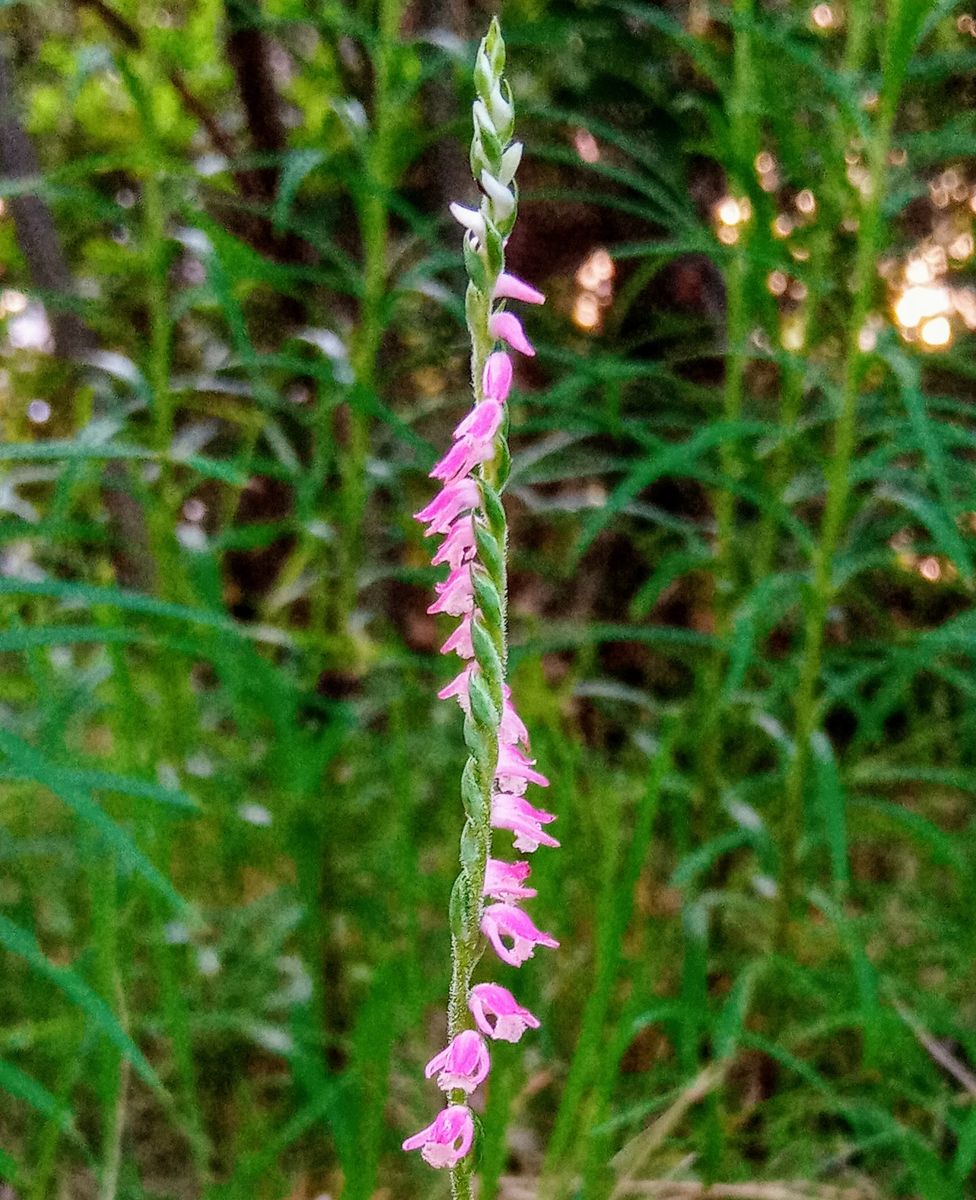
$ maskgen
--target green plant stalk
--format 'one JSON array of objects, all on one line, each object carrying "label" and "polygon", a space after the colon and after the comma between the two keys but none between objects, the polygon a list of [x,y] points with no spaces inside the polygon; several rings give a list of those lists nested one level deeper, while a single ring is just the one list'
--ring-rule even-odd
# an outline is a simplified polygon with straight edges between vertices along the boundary
[{"label": "green plant stalk", "polygon": [[[152,547],[159,572],[157,589],[164,600],[188,601],[177,541],[173,532],[179,500],[170,455],[174,426],[174,407],[170,382],[172,330],[168,286],[168,214],[160,176],[155,165],[163,154],[148,100],[143,94],[140,110],[144,134],[152,153],[144,181],[144,234],[149,265],[150,334],[146,372],[153,400],[154,440],[161,464],[158,500],[153,506],[150,527]],[[199,1103],[188,1015],[173,960],[174,949],[168,945],[164,934],[169,914],[161,898],[153,894],[148,901],[152,910],[154,955],[165,1025],[170,1037],[193,1160],[202,1179],[207,1172],[203,1116]],[[195,726],[195,707],[188,679],[178,674],[175,682],[169,677],[160,680],[160,693],[172,697],[174,702],[166,705],[161,742],[176,757],[188,730]],[[163,822],[153,824],[148,831],[156,860],[168,874],[172,857],[170,828]]]},{"label": "green plant stalk", "polygon": [[[701,748],[701,770],[703,805],[701,833],[707,838],[714,826],[720,792],[721,754],[720,692],[726,656],[725,645],[736,588],[735,524],[735,498],[732,488],[722,486],[714,497],[716,529],[714,615],[716,647],[706,666],[703,681]],[[735,158],[730,174],[740,194],[744,196],[758,138],[752,99],[756,86],[751,32],[744,23],[752,16],[754,0],[734,0],[733,13],[740,20],[735,24],[733,50],[733,82],[729,105],[729,132]],[[732,249],[726,278],[727,348],[721,413],[726,423],[740,420],[744,401],[749,317],[747,289],[749,276],[749,222],[741,227],[739,240]],[[723,476],[732,483],[739,478],[741,464],[737,441],[725,440],[720,447],[720,462]]]},{"label": "green plant stalk", "polygon": [[366,465],[370,442],[369,406],[377,385],[377,365],[384,332],[388,274],[389,222],[388,194],[393,184],[392,171],[393,149],[399,118],[393,69],[404,0],[380,0],[378,42],[374,62],[374,132],[367,159],[367,184],[360,197],[358,208],[363,258],[363,286],[359,317],[359,329],[352,348],[353,394],[348,409],[347,443],[340,457],[341,518],[337,550],[335,633],[341,637],[348,633],[349,619],[357,601],[359,568],[361,564],[363,527],[367,500]]},{"label": "green plant stalk", "polygon": [[[585,1149],[586,1131],[581,1127],[580,1116],[585,1099],[600,1071],[605,1045],[604,1030],[623,961],[623,940],[633,916],[635,892],[650,842],[664,779],[671,762],[671,733],[664,737],[652,764],[648,781],[638,806],[623,862],[609,861],[601,903],[602,912],[596,950],[596,978],[585,1004],[576,1050],[568,1073],[554,1127],[547,1149],[542,1174],[544,1179],[557,1172],[564,1177],[573,1138],[579,1136],[579,1149]],[[608,857],[616,860],[616,847],[611,844]],[[612,831],[611,843],[620,836],[619,826]]]},{"label": "green plant stalk", "polygon": [[876,128],[868,148],[870,159],[870,191],[862,210],[857,240],[852,307],[846,333],[846,353],[839,409],[834,426],[832,452],[827,472],[825,505],[812,565],[812,579],[804,617],[804,647],[795,699],[795,734],[793,754],[787,774],[780,838],[782,860],[776,924],[776,945],[781,951],[788,943],[789,923],[798,888],[799,842],[802,829],[805,786],[810,762],[810,742],[818,724],[818,685],[822,663],[826,618],[835,594],[832,565],[842,531],[851,488],[850,471],[856,440],[857,403],[866,356],[859,342],[875,291],[885,179],[897,102],[897,89],[892,80],[882,84]]},{"label": "green plant stalk", "polygon": [[[117,901],[117,869],[114,854],[107,851],[90,830],[83,833],[91,910],[92,938],[94,949],[96,986],[106,1004],[115,1011],[119,985],[118,931],[120,922]],[[100,1200],[113,1200],[117,1187],[123,1125],[122,1098],[122,1057],[114,1046],[103,1040],[98,1049],[99,1097],[103,1118],[99,1191]]]}]

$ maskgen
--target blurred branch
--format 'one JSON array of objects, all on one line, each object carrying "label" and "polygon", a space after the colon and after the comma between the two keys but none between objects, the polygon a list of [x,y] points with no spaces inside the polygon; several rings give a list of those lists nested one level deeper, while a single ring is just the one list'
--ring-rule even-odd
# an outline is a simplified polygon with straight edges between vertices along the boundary
[{"label": "blurred branch", "polygon": [[[64,359],[82,361],[98,347],[95,336],[79,316],[68,307],[74,290],[71,274],[63,254],[50,209],[37,192],[25,192],[9,197],[7,202],[15,223],[17,239],[27,264],[34,288],[60,300],[51,313],[51,327],[57,355]],[[33,145],[20,122],[15,103],[14,73],[7,46],[0,42],[0,175],[9,180],[39,180],[41,171]]]},{"label": "blurred branch", "polygon": [[[176,67],[166,67],[165,71],[167,78],[179,96],[188,112],[195,117],[206,131],[214,146],[228,159],[233,159],[235,152],[234,144],[211,112],[189,88],[181,72]],[[102,0],[72,0],[77,9],[87,8],[97,15],[105,26],[129,49],[138,52],[143,52],[145,48],[141,34],[134,26]]]},{"label": "blurred branch", "polygon": [[[8,198],[18,244],[26,262],[33,287],[54,301],[49,310],[55,353],[62,360],[85,364],[98,349],[98,337],[70,305],[75,294],[74,283],[49,206],[37,191],[26,191]],[[149,590],[153,575],[144,512],[126,486],[125,469],[118,463],[107,466],[103,488],[104,503],[116,532],[118,548],[112,556],[117,576],[122,585]],[[33,145],[21,123],[15,102],[15,77],[6,42],[0,39],[0,177],[12,180],[40,180],[42,171]]]}]

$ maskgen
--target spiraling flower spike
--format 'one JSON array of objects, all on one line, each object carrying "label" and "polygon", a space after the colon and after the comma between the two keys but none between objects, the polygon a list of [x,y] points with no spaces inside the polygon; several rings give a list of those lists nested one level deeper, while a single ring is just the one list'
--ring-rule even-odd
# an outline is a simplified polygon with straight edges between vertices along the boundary
[{"label": "spiraling flower spike", "polygon": [[504,340],[516,350],[527,356],[531,357],[535,355],[535,349],[526,337],[520,321],[511,313],[506,311],[495,313],[490,319],[488,325],[489,331],[494,338]]},{"label": "spiraling flower spike", "polygon": [[[473,974],[487,939],[504,961],[516,966],[532,956],[537,945],[558,946],[555,937],[538,929],[518,904],[535,898],[526,861],[508,862],[492,857],[493,829],[510,830],[517,850],[559,845],[543,828],[556,818],[525,799],[528,786],[549,784],[528,755],[529,739],[506,680],[507,651],[506,524],[501,497],[509,474],[505,404],[513,383],[513,362],[506,349],[489,350],[499,341],[526,355],[535,353],[516,315],[493,307],[497,301],[544,302],[541,292],[504,270],[505,247],[517,217],[518,190],[513,180],[522,155],[522,144],[513,141],[514,115],[511,92],[503,78],[505,51],[497,21],[493,20],[476,56],[470,168],[482,195],[477,209],[451,204],[451,213],[463,228],[462,246],[469,279],[465,308],[472,347],[471,371],[476,403],[455,429],[452,444],[430,474],[444,486],[416,518],[425,524],[425,534],[444,537],[431,562],[450,568],[427,612],[457,618],[457,623],[441,650],[465,660],[458,675],[437,694],[443,699],[456,699],[464,714],[464,736],[470,755],[462,777],[465,818],[461,855],[462,869],[449,908],[452,954],[447,1046],[430,1060],[425,1071],[455,1101],[476,1091],[490,1072],[489,1051],[483,1037],[513,1042],[540,1021],[504,988],[490,983],[473,985]],[[473,1200],[473,1168],[463,1161],[474,1143],[474,1119],[466,1102],[446,1106],[431,1125],[404,1141],[404,1150],[418,1150],[430,1166],[451,1168],[452,1200]]]}]

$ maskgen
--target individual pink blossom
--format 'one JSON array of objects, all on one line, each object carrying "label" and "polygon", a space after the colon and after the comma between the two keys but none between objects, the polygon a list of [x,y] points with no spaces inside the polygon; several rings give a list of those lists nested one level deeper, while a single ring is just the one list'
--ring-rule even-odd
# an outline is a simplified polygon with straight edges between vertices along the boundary
[{"label": "individual pink blossom", "polygon": [[545,303],[545,295],[521,279],[507,272],[503,272],[499,275],[493,291],[493,299],[512,299],[534,304],[540,305]]},{"label": "individual pink blossom", "polygon": [[432,1124],[404,1141],[401,1148],[407,1151],[420,1149],[422,1157],[430,1166],[438,1168],[453,1168],[470,1150],[474,1135],[472,1112],[464,1105],[451,1105],[440,1112]]},{"label": "individual pink blossom", "polygon": [[440,649],[441,654],[449,654],[454,651],[461,659],[470,659],[474,657],[474,651],[472,642],[471,621],[471,614],[465,614],[455,631],[450,635]]},{"label": "individual pink blossom", "polygon": [[529,741],[527,730],[509,698],[510,690],[506,687],[506,694],[503,700],[503,707],[499,732],[499,741],[503,744],[513,745],[522,744],[528,747]]},{"label": "individual pink blossom", "polygon": [[476,405],[454,430],[454,438],[459,439],[467,437],[480,441],[492,442],[502,421],[503,413],[501,402],[493,398],[488,398]]},{"label": "individual pink blossom", "polygon": [[511,831],[515,835],[513,843],[516,849],[530,854],[542,846],[558,848],[560,843],[542,828],[556,819],[554,815],[533,806],[522,796],[506,792],[496,792],[492,799],[491,820],[493,828]]},{"label": "individual pink blossom", "polygon": [[536,889],[524,887],[524,884],[530,873],[530,864],[524,861],[509,863],[495,859],[489,859],[487,863],[483,891],[484,895],[500,901],[516,901],[534,898],[537,894]]},{"label": "individual pink blossom", "polygon": [[482,1083],[489,1073],[490,1059],[483,1039],[476,1031],[468,1029],[463,1031],[453,1038],[449,1045],[430,1060],[425,1067],[425,1077],[429,1079],[438,1072],[437,1084],[445,1093],[459,1088],[469,1095]]},{"label": "individual pink blossom", "polygon": [[479,669],[477,662],[470,662],[463,669],[452,681],[437,693],[439,699],[445,699],[456,698],[462,710],[467,714],[470,708],[469,691],[469,683],[471,675]]},{"label": "individual pink blossom", "polygon": [[417,520],[428,525],[424,536],[447,533],[455,519],[463,512],[477,507],[481,502],[481,493],[478,484],[472,479],[464,478],[446,484],[427,506],[414,515]]},{"label": "individual pink blossom", "polygon": [[[498,903],[486,908],[482,917],[481,930],[500,958],[509,965],[518,966],[534,955],[534,950],[537,945],[558,949],[559,942],[548,933],[538,930],[527,913],[512,904]],[[505,944],[505,938],[511,939],[511,947]]]},{"label": "individual pink blossom", "polygon": [[549,782],[547,778],[532,769],[534,760],[530,759],[512,744],[502,743],[499,747],[498,763],[496,769],[496,779],[501,790],[523,794],[527,783],[533,783],[542,787],[549,787]]},{"label": "individual pink blossom", "polygon": [[529,1010],[518,1004],[511,992],[499,985],[485,982],[472,988],[468,1000],[468,1005],[476,1024],[488,1037],[517,1044],[526,1028],[537,1029],[541,1023]]},{"label": "individual pink blossom", "polygon": [[495,448],[490,440],[463,438],[454,442],[448,451],[435,465],[429,473],[430,477],[446,482],[455,480],[467,475],[477,466],[494,458]]},{"label": "individual pink blossom", "polygon": [[483,374],[483,390],[486,398],[492,399],[503,404],[507,399],[511,389],[513,378],[513,369],[511,360],[508,354],[503,351],[496,351],[490,355],[486,361]]},{"label": "individual pink blossom", "polygon": [[458,517],[450,527],[444,541],[432,559],[432,565],[448,564],[453,570],[472,557],[476,548],[474,520],[471,515]]},{"label": "individual pink blossom", "polygon": [[535,349],[526,337],[520,321],[514,314],[505,311],[494,313],[489,320],[488,326],[490,334],[494,337],[505,341],[515,349],[527,356],[531,357],[535,355]]},{"label": "individual pink blossom", "polygon": [[427,608],[427,614],[444,613],[457,617],[472,611],[474,606],[474,598],[470,564],[463,564],[451,572],[447,579],[435,585],[435,590],[438,594],[438,599]]}]

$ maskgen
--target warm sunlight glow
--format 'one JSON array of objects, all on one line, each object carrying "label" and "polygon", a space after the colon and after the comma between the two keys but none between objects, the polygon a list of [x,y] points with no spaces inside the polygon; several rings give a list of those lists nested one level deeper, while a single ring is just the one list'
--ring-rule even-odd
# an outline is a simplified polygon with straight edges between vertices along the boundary
[{"label": "warm sunlight glow", "polygon": [[946,348],[952,341],[952,328],[947,316],[938,316],[927,321],[922,325],[920,333],[922,343],[931,348]]}]

